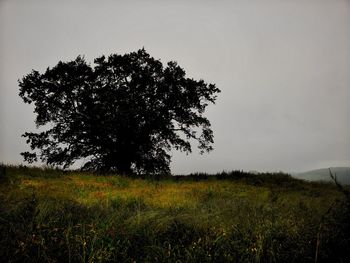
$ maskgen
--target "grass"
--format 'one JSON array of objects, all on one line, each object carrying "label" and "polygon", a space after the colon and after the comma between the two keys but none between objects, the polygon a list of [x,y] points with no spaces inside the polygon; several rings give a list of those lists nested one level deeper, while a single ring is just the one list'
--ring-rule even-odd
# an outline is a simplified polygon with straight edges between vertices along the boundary
[{"label": "grass", "polygon": [[309,183],[293,179],[286,174],[252,174],[236,171],[214,175],[200,174],[193,174],[187,177],[168,177],[160,180],[124,177],[113,175],[96,175],[71,171],[67,172],[52,169],[6,166],[6,175],[0,178],[0,254],[1,262],[162,262],[314,262],[317,254],[317,262],[346,262],[349,258],[348,252],[350,247],[349,210],[349,201],[335,185],[324,183]]}]

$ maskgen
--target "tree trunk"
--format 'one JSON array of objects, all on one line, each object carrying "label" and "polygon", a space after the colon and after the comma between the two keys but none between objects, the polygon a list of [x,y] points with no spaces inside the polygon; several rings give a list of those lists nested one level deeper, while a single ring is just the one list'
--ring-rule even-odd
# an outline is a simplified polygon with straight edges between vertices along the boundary
[{"label": "tree trunk", "polygon": [[117,166],[117,169],[120,174],[123,175],[130,175],[132,174],[131,163],[130,161],[126,161],[125,160],[121,161]]}]

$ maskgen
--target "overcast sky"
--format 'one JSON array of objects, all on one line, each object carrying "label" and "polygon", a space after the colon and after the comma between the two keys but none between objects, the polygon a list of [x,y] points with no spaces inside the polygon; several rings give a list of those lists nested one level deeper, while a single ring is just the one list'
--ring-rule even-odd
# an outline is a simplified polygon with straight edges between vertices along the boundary
[{"label": "overcast sky", "polygon": [[15,164],[23,162],[19,153],[29,149],[20,135],[26,131],[35,131],[33,108],[23,103],[18,95],[18,80],[34,69],[42,72],[49,66],[54,66],[60,60],[72,60],[83,54],[88,62],[92,62],[95,57],[115,53],[125,54],[143,47],[154,57],[165,63],[170,60],[175,60],[186,70],[187,76],[213,83],[222,90],[216,104],[208,109],[207,116],[211,121],[214,134],[214,151],[206,155],[200,155],[196,150],[190,155],[173,152],[172,173],[186,173],[200,171],[213,172],[236,169],[267,171],[299,171],[332,166],[350,166],[350,0],[305,0],[169,1],[163,0],[155,1],[34,1],[1,0],[0,5],[0,161]]}]

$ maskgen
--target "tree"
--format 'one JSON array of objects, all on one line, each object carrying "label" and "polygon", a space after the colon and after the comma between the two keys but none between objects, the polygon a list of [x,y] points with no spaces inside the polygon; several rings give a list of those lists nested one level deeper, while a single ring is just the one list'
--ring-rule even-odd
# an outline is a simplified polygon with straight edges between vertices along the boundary
[{"label": "tree", "polygon": [[191,152],[191,139],[196,140],[201,153],[212,150],[213,134],[209,120],[202,115],[209,103],[215,103],[216,95],[220,90],[213,84],[208,84],[201,80],[197,81],[185,76],[185,71],[175,62],[168,62],[165,68],[162,63],[149,55],[143,48],[135,52],[123,55],[113,54],[108,57],[102,56],[95,59],[93,67],[87,63],[83,57],[79,56],[73,61],[59,63],[42,74],[34,70],[19,81],[20,95],[25,103],[34,104],[35,121],[37,128],[41,127],[43,131],[37,133],[27,132],[22,135],[33,151],[21,153],[26,161],[30,163],[40,160],[50,165],[66,168],[79,159],[88,160],[82,169],[116,171],[124,174],[139,173],[169,173],[170,156],[169,152],[173,148],[187,153]]}]

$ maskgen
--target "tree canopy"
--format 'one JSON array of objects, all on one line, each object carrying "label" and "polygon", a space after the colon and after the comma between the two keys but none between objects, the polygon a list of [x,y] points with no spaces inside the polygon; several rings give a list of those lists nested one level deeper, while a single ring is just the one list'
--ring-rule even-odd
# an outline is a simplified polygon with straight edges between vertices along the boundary
[{"label": "tree canopy", "polygon": [[95,59],[92,67],[80,55],[74,61],[64,62],[60,61],[56,66],[49,68],[42,74],[34,70],[19,81],[20,90],[19,94],[25,103],[34,104],[35,122],[40,132],[27,132],[22,135],[33,151],[21,153],[26,161],[30,163],[40,160],[50,165],[66,168],[78,160],[86,159],[83,169],[114,171],[125,174],[138,173],[170,173],[171,148],[188,153],[192,152],[191,139],[197,141],[201,153],[212,151],[213,134],[209,120],[203,115],[209,103],[214,103],[220,90],[213,84],[186,77],[185,71],[176,62],[170,61],[165,67],[160,61],[150,56],[144,49],[122,55],[114,54],[107,57],[102,56]]}]

